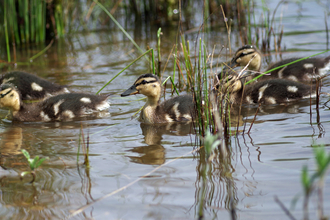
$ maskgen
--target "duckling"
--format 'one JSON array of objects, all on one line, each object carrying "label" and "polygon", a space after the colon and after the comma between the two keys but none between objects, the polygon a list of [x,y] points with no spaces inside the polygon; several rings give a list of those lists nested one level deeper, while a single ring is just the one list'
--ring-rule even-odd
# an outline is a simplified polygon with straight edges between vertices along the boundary
[{"label": "duckling", "polygon": [[95,95],[80,93],[76,93],[62,94],[55,96],[50,97],[42,101],[35,103],[23,103],[20,92],[15,87],[10,84],[4,84],[0,86],[0,107],[4,107],[8,108],[12,113],[13,121],[31,122],[34,121],[58,121],[70,119],[84,116],[101,111],[107,110],[111,105],[107,101],[108,96]]},{"label": "duckling", "polygon": [[232,74],[222,81],[220,86],[222,94],[225,94],[229,93],[229,101],[233,104],[254,104],[258,103],[265,104],[282,104],[293,101],[305,98],[309,98],[316,95],[315,86],[307,85],[302,83],[284,79],[271,79],[244,86],[244,80],[243,78],[244,74]]},{"label": "duckling", "polygon": [[15,86],[20,92],[22,96],[22,100],[38,100],[55,95],[65,93],[69,93],[69,90],[64,86],[59,85],[48,81],[37,76],[26,72],[18,71],[10,72],[3,74],[0,78],[0,84],[11,84]]},{"label": "duckling", "polygon": [[153,74],[144,74],[139,77],[131,87],[121,94],[122,97],[131,95],[140,94],[147,96],[147,101],[142,110],[140,116],[140,120],[141,122],[153,124],[154,123],[184,122],[188,122],[193,120],[194,116],[195,108],[193,97],[189,95],[184,95],[175,97],[160,103],[161,89],[161,82],[157,76]]},{"label": "duckling", "polygon": [[[273,78],[286,79],[302,82],[308,83],[317,77],[321,77],[327,74],[330,70],[330,56],[323,58],[316,58],[314,57],[303,60],[279,69],[273,71],[266,75],[263,75],[260,79],[264,80]],[[233,58],[230,62],[230,67],[243,66],[248,65],[248,70],[260,71],[261,68],[262,56],[261,52],[257,50],[254,46],[250,45],[245,45],[237,50]],[[273,64],[268,67],[265,72],[276,67],[295,61],[300,58],[289,58]]]}]

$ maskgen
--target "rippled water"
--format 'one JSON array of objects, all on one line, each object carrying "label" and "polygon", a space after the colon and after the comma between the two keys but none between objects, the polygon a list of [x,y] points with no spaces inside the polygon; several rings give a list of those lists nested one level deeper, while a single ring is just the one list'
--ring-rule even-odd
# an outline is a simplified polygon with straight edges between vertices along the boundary
[{"label": "rippled water", "polygon": [[[192,151],[197,148],[192,125],[153,126],[141,124],[131,116],[145,103],[140,96],[123,98],[119,95],[133,83],[139,75],[150,71],[146,60],[141,59],[105,88],[102,92],[111,94],[111,115],[103,118],[90,118],[68,122],[46,123],[23,123],[13,124],[8,120],[3,120],[0,124],[0,165],[0,219],[65,219],[88,203],[90,205],[71,218],[79,219],[197,219],[202,194],[205,193],[204,215],[206,219],[230,219],[229,210],[228,183],[234,184],[234,199],[237,204],[237,219],[287,219],[285,213],[274,200],[275,195],[289,208],[295,196],[300,195],[292,214],[300,220],[302,217],[302,192],[300,177],[303,165],[308,165],[310,172],[316,170],[311,146],[313,142],[325,144],[328,152],[329,141],[330,117],[329,107],[324,103],[329,99],[327,95],[322,95],[319,110],[319,123],[317,123],[317,112],[314,102],[310,118],[310,100],[304,100],[287,105],[263,106],[259,111],[250,133],[246,134],[253,120],[257,106],[243,109],[242,116],[235,118],[233,113],[233,131],[238,123],[240,132],[245,129],[246,133],[231,137],[232,155],[229,168],[224,167],[224,158],[218,155],[212,162],[205,179],[202,176],[203,164],[198,153]],[[19,65],[18,69],[35,73],[51,81],[68,85],[72,91],[95,93],[107,82],[137,57],[139,53],[120,31],[112,30],[87,33],[80,33],[58,42],[43,56],[30,65]],[[278,24],[282,24],[284,28],[283,44],[289,52],[282,55],[283,58],[310,55],[327,49],[327,42],[324,20],[324,9],[330,9],[328,1],[320,1],[325,5],[317,4],[313,1],[304,1],[301,6],[291,3],[280,6],[276,15]],[[21,181],[19,174],[29,169],[20,149],[25,149],[33,156],[50,157],[38,171],[35,183],[30,185],[31,178],[27,175]],[[142,48],[156,45],[156,30],[151,33],[146,30],[128,30]],[[204,34],[210,51],[217,45],[215,53],[219,54],[221,46],[226,43],[226,34],[216,29]],[[90,169],[83,165],[83,155],[77,160],[77,151],[82,127],[85,137],[89,136]],[[163,60],[167,59],[175,42],[176,28],[164,28],[162,39]],[[330,205],[329,178],[325,178],[324,207],[325,213],[329,216]],[[310,201],[310,219],[316,219],[317,196],[313,195]],[[25,60],[36,51],[23,50],[18,52],[18,59]],[[173,68],[173,57],[164,72],[164,76],[170,75]],[[325,79],[322,91],[329,93],[329,79]],[[186,33],[188,39],[195,40],[197,32]],[[233,41],[233,51],[242,45],[237,41]],[[9,113],[1,108],[0,117],[4,118]],[[152,171],[150,176],[128,185]],[[277,2],[272,1],[269,6],[275,9]],[[272,54],[271,58],[274,62],[280,57]],[[219,58],[219,62],[226,60],[224,56]],[[263,12],[257,9],[256,16]],[[109,197],[98,200],[105,195]],[[167,97],[171,94],[168,88]]]}]

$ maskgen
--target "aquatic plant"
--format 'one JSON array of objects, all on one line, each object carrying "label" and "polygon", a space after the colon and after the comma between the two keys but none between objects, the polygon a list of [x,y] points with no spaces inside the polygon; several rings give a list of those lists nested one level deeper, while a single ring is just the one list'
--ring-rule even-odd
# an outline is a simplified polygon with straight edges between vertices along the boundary
[{"label": "aquatic plant", "polygon": [[327,170],[328,170],[330,163],[330,154],[325,151],[324,145],[312,145],[315,158],[316,166],[316,171],[310,175],[308,173],[308,168],[306,164],[302,169],[301,181],[304,191],[304,201],[303,205],[304,215],[304,219],[308,219],[308,203],[310,196],[313,191],[317,191],[318,197],[318,211],[319,219],[324,219],[325,217],[323,211],[323,198],[322,193],[324,186],[324,178]]},{"label": "aquatic plant", "polygon": [[[325,176],[329,168],[330,162],[330,153],[327,153],[323,145],[319,145],[313,144],[312,146],[316,164],[316,170],[311,174],[309,174],[307,165],[304,165],[301,172],[301,184],[303,188],[303,204],[304,216],[304,220],[309,220],[309,207],[308,209],[309,200],[313,192],[317,192],[318,199],[317,202],[317,209],[318,219],[328,219],[324,216],[323,207],[323,192]],[[279,199],[279,198],[275,197],[275,200],[280,206],[290,219],[295,219],[291,212],[289,211]],[[295,206],[300,196],[298,194],[292,201],[292,208]]]},{"label": "aquatic plant", "polygon": [[33,178],[31,182],[32,184],[35,180],[36,175],[35,170],[46,160],[50,158],[46,157],[44,158],[39,158],[39,156],[35,156],[34,158],[31,158],[29,153],[25,150],[23,149],[21,150],[23,154],[26,158],[29,164],[31,171],[25,171],[21,173],[21,177],[23,177],[27,174],[31,174]]}]

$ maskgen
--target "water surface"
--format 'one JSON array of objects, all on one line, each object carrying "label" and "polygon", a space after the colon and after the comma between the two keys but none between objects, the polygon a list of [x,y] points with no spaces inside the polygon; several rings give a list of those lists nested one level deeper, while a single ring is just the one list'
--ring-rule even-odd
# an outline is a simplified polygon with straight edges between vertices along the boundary
[{"label": "water surface", "polygon": [[[237,219],[286,219],[286,215],[274,199],[275,195],[289,208],[295,196],[302,193],[300,178],[302,166],[307,164],[310,172],[316,170],[311,146],[312,142],[325,144],[328,152],[330,121],[329,107],[324,103],[329,99],[327,95],[321,95],[318,124],[315,101],[310,112],[310,100],[303,100],[288,105],[264,106],[260,109],[250,133],[246,133],[252,122],[258,106],[243,107],[242,115],[235,120],[232,130],[239,124],[238,130],[245,132],[231,138],[232,155],[229,168],[223,166],[225,159],[218,154],[210,165],[206,179],[202,179],[202,169],[205,164],[201,162],[199,153],[191,151],[199,147],[195,143],[196,138],[191,125],[164,125],[154,126],[142,124],[132,116],[144,103],[140,96],[123,98],[119,95],[131,85],[140,74],[151,72],[146,59],[142,59],[129,68],[101,92],[111,94],[111,115],[103,118],[89,118],[67,122],[47,123],[21,123],[13,124],[8,120],[3,120],[0,124],[0,150],[1,154],[0,183],[0,219],[63,219],[87,204],[92,204],[71,218],[79,219],[197,219],[202,193],[205,193],[204,215],[206,219],[230,219],[229,206],[228,185],[231,181],[234,186],[234,200],[237,204]],[[29,65],[21,65],[16,68],[34,73],[56,83],[67,85],[72,91],[95,93],[106,83],[140,54],[119,30],[88,32],[82,32],[58,41],[44,56],[39,58]],[[324,20],[324,10],[329,10],[328,3],[323,1],[326,6],[311,1],[305,1],[300,5],[290,3],[281,5],[276,16],[277,25],[283,25],[284,33],[282,49],[287,49],[282,58],[307,56],[328,49]],[[27,176],[20,180],[20,173],[29,169],[20,149],[25,149],[33,156],[50,157],[38,171],[35,183],[30,185],[31,178]],[[223,53],[222,46],[227,44],[226,32],[215,28],[203,34],[210,54],[216,44],[215,55]],[[129,32],[143,49],[156,46],[156,31],[150,32],[144,29],[137,31],[132,28]],[[171,52],[177,32],[176,28],[163,27],[162,43],[163,64]],[[77,160],[77,152],[82,127],[85,137],[89,136],[90,169],[83,165],[83,155]],[[324,207],[325,213],[329,216],[330,205],[329,178],[325,178]],[[100,201],[95,200],[124,187],[162,165],[162,167],[154,171],[147,177]],[[302,219],[302,195],[292,213],[298,219]],[[26,60],[36,51],[22,50],[17,53],[18,60]],[[313,195],[310,205],[311,220],[316,218],[316,195]],[[171,57],[163,76],[171,75],[173,70],[173,57]],[[195,41],[199,33],[193,31],[185,33],[188,40]],[[232,40],[232,49],[236,50],[242,44],[237,40]],[[329,80],[326,78],[322,91],[329,92]],[[279,54],[271,53],[270,61],[280,60]],[[218,63],[229,59],[224,55],[216,58]],[[273,1],[268,3],[272,11],[276,7],[277,3]],[[0,117],[4,118],[9,113],[1,108]],[[256,18],[262,15],[262,10],[256,9]],[[166,91],[166,97],[170,97],[171,93],[169,87]],[[232,39],[239,39],[234,34]]]}]

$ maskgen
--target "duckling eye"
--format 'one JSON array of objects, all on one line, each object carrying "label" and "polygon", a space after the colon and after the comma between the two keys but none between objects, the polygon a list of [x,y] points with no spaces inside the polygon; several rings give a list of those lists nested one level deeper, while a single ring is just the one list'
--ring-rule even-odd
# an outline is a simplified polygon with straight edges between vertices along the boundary
[{"label": "duckling eye", "polygon": [[244,52],[243,52],[236,57],[236,61],[240,60],[240,58],[245,56],[248,54]]},{"label": "duckling eye", "polygon": [[[13,90],[9,90],[8,92],[4,94],[0,94],[0,98],[2,98],[11,92]],[[12,95],[13,97],[13,94]]]}]

